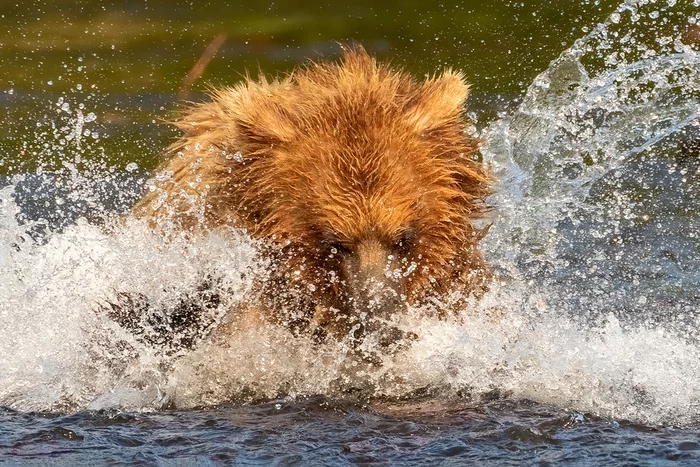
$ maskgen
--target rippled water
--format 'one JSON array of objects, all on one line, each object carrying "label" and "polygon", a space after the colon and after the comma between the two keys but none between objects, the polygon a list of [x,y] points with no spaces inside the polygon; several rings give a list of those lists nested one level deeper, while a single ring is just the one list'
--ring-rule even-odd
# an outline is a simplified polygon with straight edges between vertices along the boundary
[{"label": "rippled water", "polygon": [[359,464],[400,465],[462,465],[477,462],[488,465],[697,465],[700,455],[697,430],[657,428],[596,418],[526,401],[494,401],[475,405],[457,404],[439,407],[433,402],[368,407],[320,397],[306,399],[282,400],[268,403],[181,412],[162,412],[153,414],[104,412],[38,416],[11,412],[0,413],[6,446],[0,448],[3,459],[26,464],[59,458],[67,465],[73,463],[155,465],[218,465],[222,464],[241,465],[355,465]]},{"label": "rippled water", "polygon": [[165,246],[160,238],[134,219],[116,219],[137,199],[145,177],[132,165],[123,173],[96,161],[86,173],[72,163],[89,140],[93,117],[68,102],[60,102],[54,130],[41,133],[48,155],[65,157],[65,171],[17,175],[0,184],[0,401],[0,460],[40,463],[50,457],[64,463],[155,462],[214,463],[350,464],[363,462],[432,464],[442,460],[491,462],[495,465],[566,462],[579,465],[697,463],[700,456],[700,229],[700,54],[688,39],[687,28],[700,20],[674,7],[675,2],[645,2],[621,4],[617,12],[566,51],[533,83],[519,109],[484,128],[484,156],[499,177],[491,228],[482,246],[499,279],[464,321],[437,321],[412,310],[396,324],[414,331],[419,338],[406,350],[381,356],[381,365],[359,360],[340,343],[315,344],[272,325],[202,340],[194,350],[152,348],[114,324],[96,306],[123,291],[138,293],[165,307],[194,291],[204,276],[216,275],[223,300],[210,310],[216,324],[244,297],[254,276],[265,272],[252,241],[236,231],[190,243],[180,238]]}]

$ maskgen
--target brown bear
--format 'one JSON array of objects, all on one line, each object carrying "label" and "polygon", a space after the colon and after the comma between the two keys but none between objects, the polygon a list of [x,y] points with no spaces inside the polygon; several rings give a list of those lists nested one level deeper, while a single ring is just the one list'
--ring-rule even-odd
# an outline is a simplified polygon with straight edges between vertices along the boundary
[{"label": "brown bear", "polygon": [[491,176],[478,157],[479,141],[468,133],[463,109],[469,92],[462,74],[450,70],[424,81],[417,81],[404,72],[379,63],[359,47],[345,49],[340,63],[311,63],[281,79],[247,79],[233,87],[214,92],[211,101],[192,105],[176,123],[184,134],[173,147],[146,195],[134,208],[135,215],[147,219],[153,227],[186,232],[193,236],[222,227],[240,227],[262,244],[263,254],[271,261],[270,275],[257,286],[257,299],[247,312],[261,314],[265,319],[342,338],[363,335],[412,304],[420,304],[453,290],[469,294],[482,289],[488,273],[476,244],[481,234],[472,221],[484,215]]}]

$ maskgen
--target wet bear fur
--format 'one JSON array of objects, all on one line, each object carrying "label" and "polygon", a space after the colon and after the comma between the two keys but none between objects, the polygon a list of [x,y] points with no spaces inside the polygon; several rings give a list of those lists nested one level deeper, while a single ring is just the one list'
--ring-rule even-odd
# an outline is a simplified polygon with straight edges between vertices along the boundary
[{"label": "wet bear fur", "polygon": [[[235,86],[212,92],[210,101],[194,104],[182,113],[176,124],[184,134],[171,149],[143,199],[135,206],[133,213],[167,234],[182,233],[195,237],[216,229],[238,227],[260,242],[262,253],[271,263],[270,274],[258,283],[249,304],[234,312],[260,320],[281,323],[298,332],[310,331],[322,336],[360,338],[368,332],[385,329],[384,323],[411,305],[419,305],[456,291],[467,297],[484,289],[488,274],[477,244],[481,234],[473,222],[483,216],[491,182],[488,170],[479,160],[479,141],[466,131],[469,125],[464,114],[468,88],[461,73],[449,70],[423,82],[377,61],[359,47],[345,49],[340,62],[311,63],[280,79],[246,79]],[[397,338],[389,331],[388,340]]]}]

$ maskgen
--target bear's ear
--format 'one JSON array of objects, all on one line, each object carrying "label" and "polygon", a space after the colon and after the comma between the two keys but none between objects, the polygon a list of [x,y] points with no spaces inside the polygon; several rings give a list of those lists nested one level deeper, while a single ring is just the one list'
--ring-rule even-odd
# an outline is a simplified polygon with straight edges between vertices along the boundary
[{"label": "bear's ear", "polygon": [[284,93],[283,83],[276,82],[268,83],[263,78],[259,84],[249,80],[234,87],[212,93],[212,101],[194,105],[184,111],[175,124],[184,132],[183,141],[190,143],[198,143],[202,147],[214,146],[223,150],[229,148],[240,150],[247,146],[265,147],[291,141],[295,138],[296,130],[292,117],[286,109],[293,108],[294,103],[289,102],[289,93]]},{"label": "bear's ear", "polygon": [[298,129],[294,123],[294,117],[289,110],[297,107],[300,103],[294,101],[294,94],[289,92],[289,82],[269,82],[262,76],[259,83],[248,79],[245,83],[230,91],[225,99],[229,113],[235,120],[240,136],[248,142],[270,145],[294,141]]},{"label": "bear's ear", "polygon": [[449,122],[459,119],[469,94],[469,87],[466,83],[462,74],[451,70],[447,70],[441,75],[426,81],[414,91],[414,96],[408,101],[407,111],[410,121],[414,124],[417,131],[422,132],[428,132]]}]

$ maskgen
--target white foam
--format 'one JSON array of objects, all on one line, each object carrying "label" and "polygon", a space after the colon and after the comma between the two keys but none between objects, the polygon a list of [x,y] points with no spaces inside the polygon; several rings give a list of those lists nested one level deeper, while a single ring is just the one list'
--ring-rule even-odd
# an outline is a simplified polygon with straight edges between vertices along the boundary
[{"label": "white foam", "polygon": [[[129,220],[109,230],[83,221],[49,237],[44,244],[34,243],[17,223],[10,187],[1,191],[2,259],[0,266],[0,404],[22,410],[70,410],[118,407],[133,410],[155,410],[169,404],[182,408],[215,405],[240,397],[255,398],[314,393],[337,395],[352,388],[363,389],[373,396],[397,397],[425,387],[435,388],[449,398],[464,390],[477,394],[496,390],[539,401],[613,417],[634,419],[653,423],[690,421],[697,416],[700,390],[700,348],[661,329],[625,329],[613,318],[599,325],[583,325],[548,307],[548,297],[515,280],[494,284],[492,291],[459,321],[427,318],[416,309],[402,319],[401,326],[415,331],[419,338],[406,350],[393,355],[383,355],[383,366],[358,363],[341,344],[315,344],[305,337],[294,337],[285,329],[272,325],[246,330],[204,344],[187,354],[169,358],[135,340],[130,334],[94,311],[96,304],[118,291],[141,292],[157,303],[171,299],[174,290],[195,288],[204,271],[216,270],[226,278],[231,292],[226,307],[244,298],[257,264],[254,246],[241,235],[213,236],[191,243],[180,239],[168,244],[141,223]],[[136,351],[124,353],[112,346],[121,339],[130,343]]]},{"label": "white foam", "polygon": [[103,357],[99,342],[116,333],[142,350],[137,360],[127,365],[137,365],[154,358],[154,353],[95,311],[99,303],[113,299],[115,292],[142,293],[156,304],[172,300],[173,290],[193,288],[201,278],[203,271],[214,271],[225,281],[230,294],[228,305],[242,298],[250,285],[255,255],[252,245],[234,231],[225,238],[213,235],[193,245],[181,239],[166,245],[158,234],[153,233],[142,223],[130,221],[111,232],[83,221],[49,237],[45,244],[35,243],[15,221],[16,208],[8,187],[2,191],[0,221],[1,230],[0,295],[0,373],[3,383],[0,387],[0,403],[25,410],[43,410],[58,406],[81,407],[93,400],[97,394],[109,392],[119,385],[120,375],[95,363],[96,354]]}]

